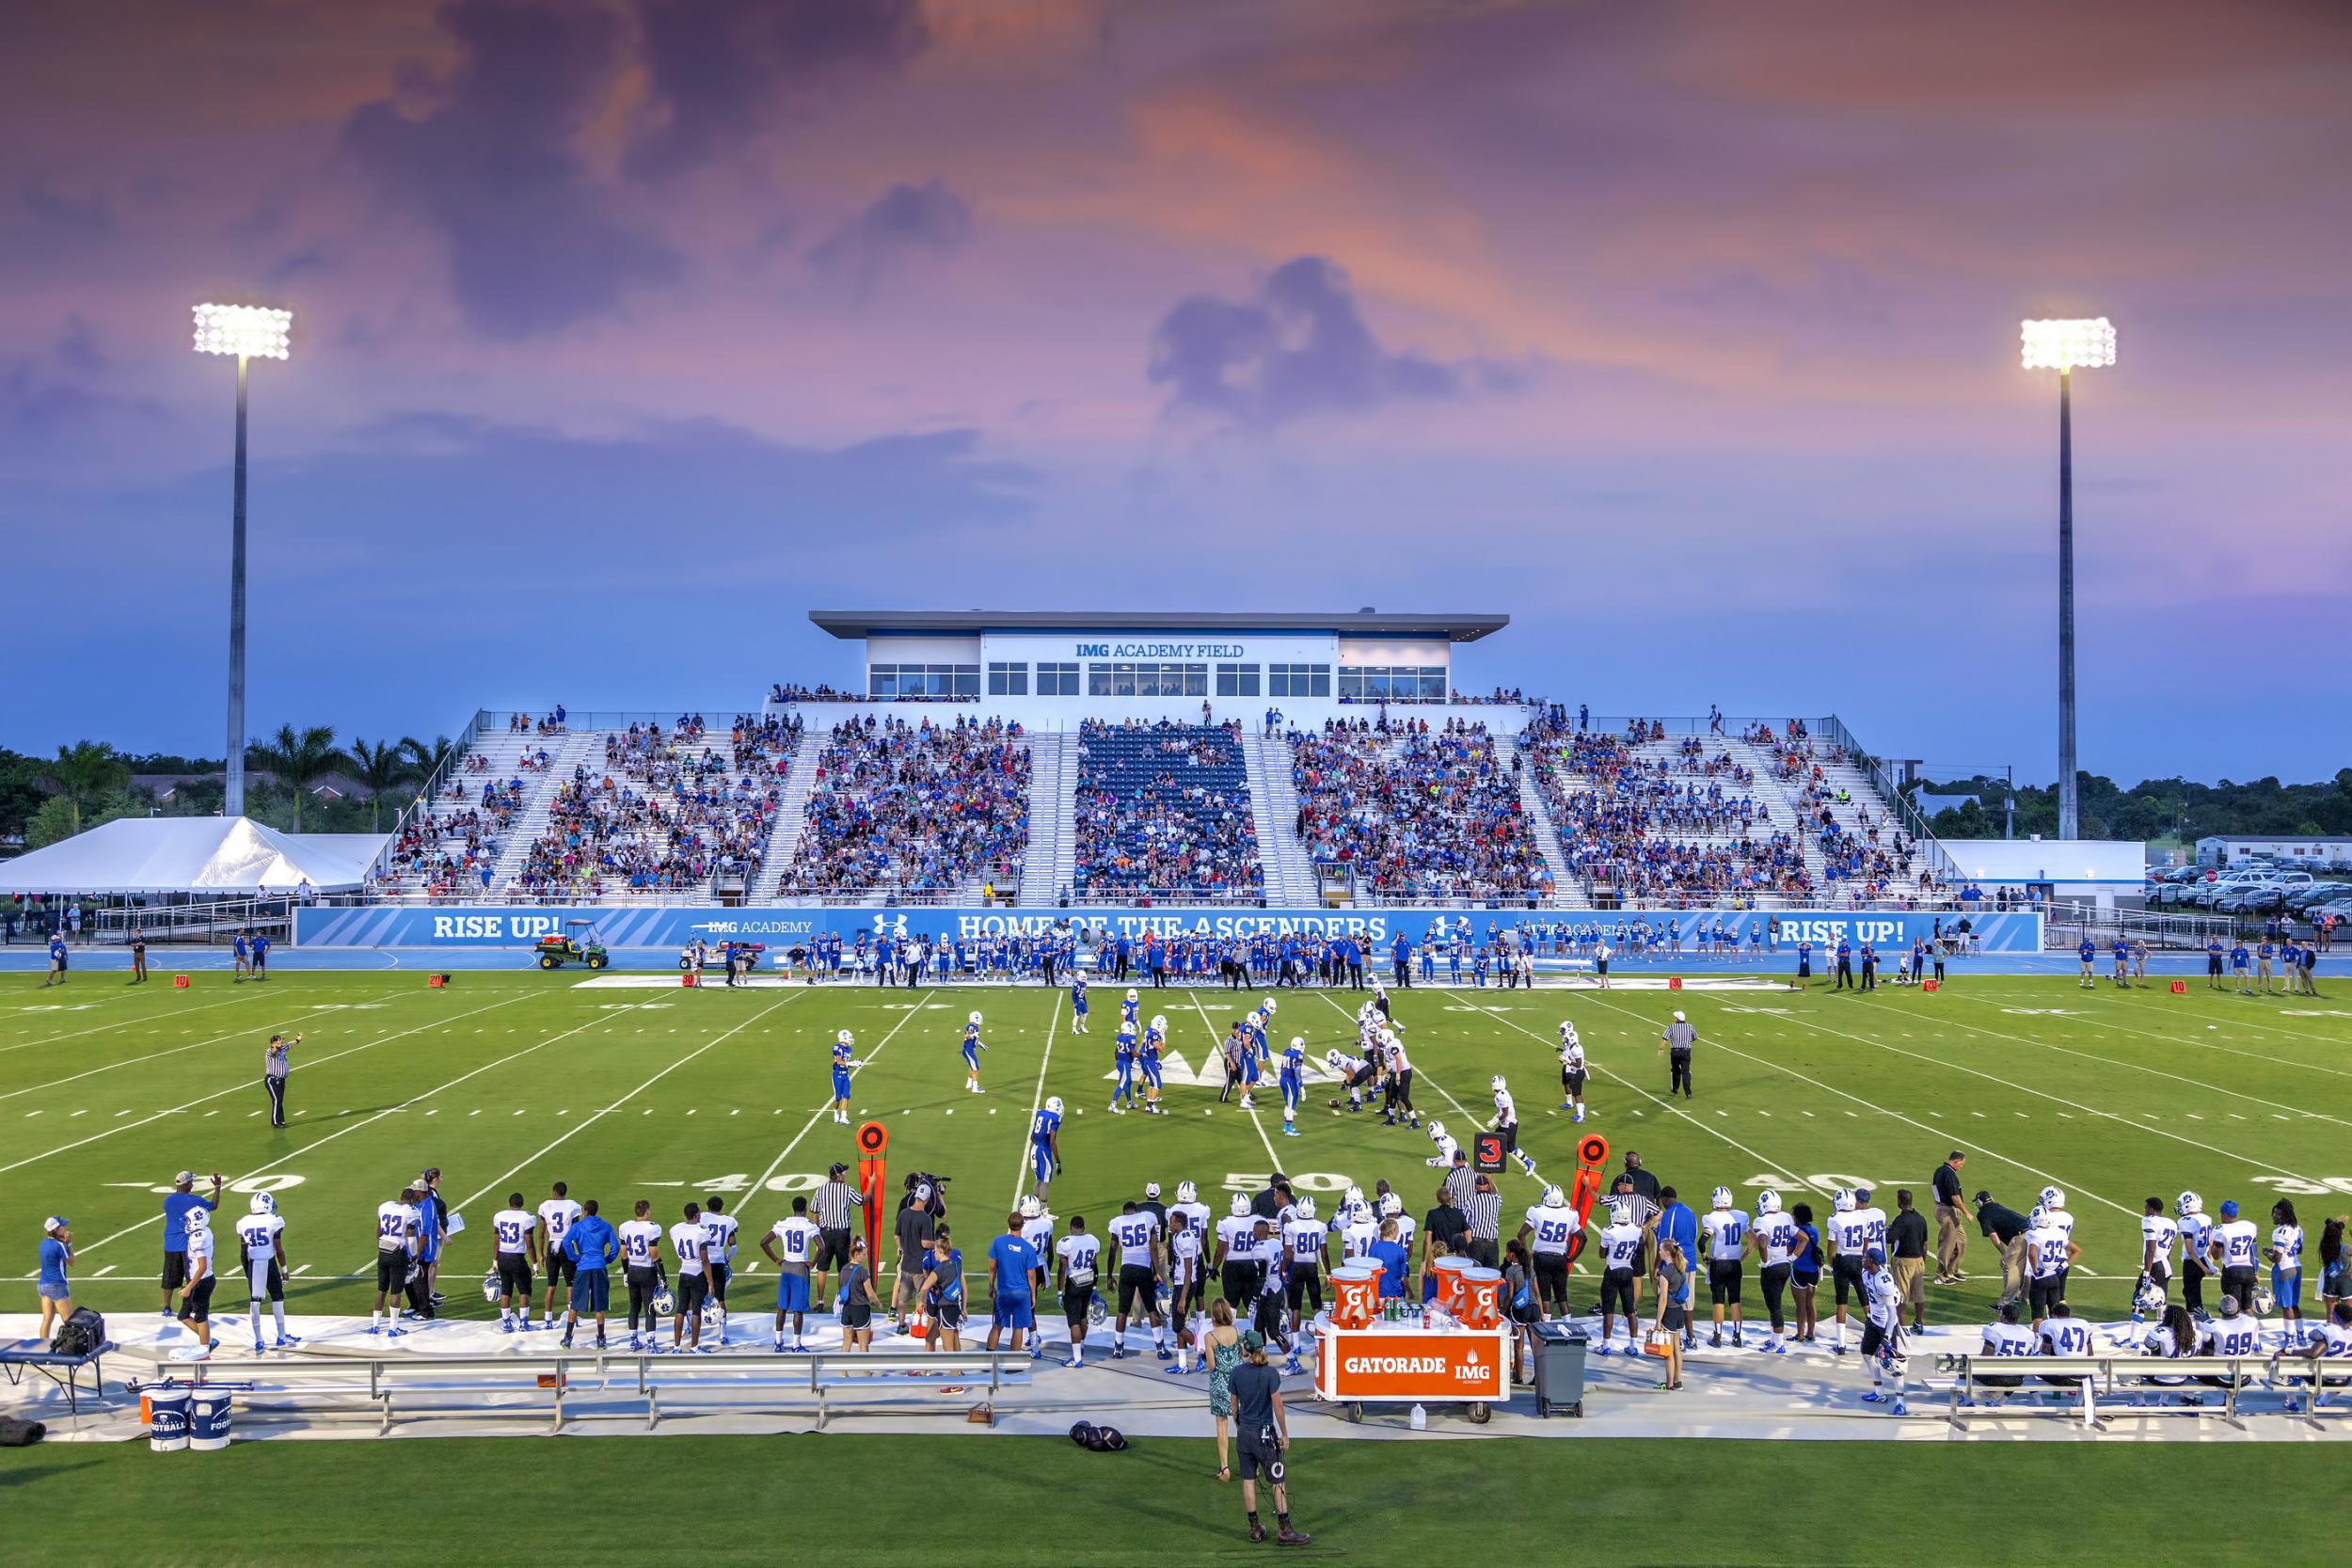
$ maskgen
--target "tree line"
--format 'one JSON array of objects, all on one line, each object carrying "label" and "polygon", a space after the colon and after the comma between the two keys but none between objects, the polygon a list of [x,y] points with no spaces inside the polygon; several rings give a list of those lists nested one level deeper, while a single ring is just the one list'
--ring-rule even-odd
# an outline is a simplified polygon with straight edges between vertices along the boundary
[{"label": "tree line", "polygon": [[[446,736],[340,740],[334,726],[281,724],[275,734],[247,745],[246,816],[287,832],[380,832],[450,755],[453,743]],[[122,816],[218,816],[226,800],[222,761],[158,753],[127,753],[103,741],[84,740],[59,747],[53,757],[29,756],[0,748],[0,839],[21,835],[25,848],[38,848]],[[316,794],[321,783],[337,776],[358,788],[341,799]],[[167,791],[135,784],[135,776],[184,775]]]},{"label": "tree line", "polygon": [[[2177,778],[2146,780],[2126,790],[2108,778],[2088,772],[2077,774],[2081,834],[2090,839],[2193,842],[2200,837],[2225,833],[2352,838],[2352,768],[2345,768],[2328,783],[2287,784],[2273,776],[2244,783],[2226,780],[2211,784]],[[1999,776],[1976,775],[1916,786],[1939,793],[1974,793],[1979,800],[1938,812],[1928,824],[1940,838],[2001,838],[2009,798],[2008,783]],[[2058,794],[2055,783],[2046,786],[2026,785],[2016,789],[2014,836],[2057,837]]]}]

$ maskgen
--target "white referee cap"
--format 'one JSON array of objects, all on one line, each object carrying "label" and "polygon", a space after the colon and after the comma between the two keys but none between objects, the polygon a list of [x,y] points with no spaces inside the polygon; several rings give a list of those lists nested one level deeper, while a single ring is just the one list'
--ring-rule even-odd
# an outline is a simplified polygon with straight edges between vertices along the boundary
[{"label": "white referee cap", "polygon": [[43,1233],[48,1234],[67,1227],[70,1222],[65,1216],[53,1215],[44,1220]]}]

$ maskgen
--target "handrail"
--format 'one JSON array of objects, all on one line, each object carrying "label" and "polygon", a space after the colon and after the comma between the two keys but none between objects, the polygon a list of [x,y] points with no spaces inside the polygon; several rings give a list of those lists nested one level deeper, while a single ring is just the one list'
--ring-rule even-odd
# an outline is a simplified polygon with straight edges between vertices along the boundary
[{"label": "handrail", "polygon": [[387,874],[389,861],[410,822],[421,813],[429,813],[440,788],[469,752],[490,719],[490,709],[478,709],[453,742],[450,751],[428,776],[407,805],[396,816],[392,830],[363,875],[363,883],[373,881]]},{"label": "handrail", "polygon": [[1956,860],[1930,829],[1911,800],[1901,792],[1883,760],[1866,751],[1841,720],[1834,714],[1820,721],[1851,764],[1864,770],[1890,809],[1896,812],[1909,833],[1941,877],[1962,881],[1969,880]]}]

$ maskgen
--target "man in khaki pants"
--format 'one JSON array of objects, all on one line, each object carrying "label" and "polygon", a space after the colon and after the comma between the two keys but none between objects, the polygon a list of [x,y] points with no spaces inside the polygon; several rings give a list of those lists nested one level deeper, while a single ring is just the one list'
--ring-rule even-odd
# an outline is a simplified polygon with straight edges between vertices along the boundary
[{"label": "man in khaki pants", "polygon": [[1966,1279],[1962,1265],[1966,1251],[1969,1218],[1964,1206],[1961,1173],[1966,1160],[1965,1152],[1954,1149],[1933,1174],[1934,1211],[1937,1228],[1935,1247],[1935,1281],[1939,1284],[1957,1284]]},{"label": "man in khaki pants", "polygon": [[2022,1299],[2024,1289],[2024,1267],[2027,1228],[2026,1217],[2013,1210],[1994,1202],[1989,1192],[1979,1191],[1973,1196],[1980,1232],[1999,1245],[2003,1282],[2002,1302]]}]

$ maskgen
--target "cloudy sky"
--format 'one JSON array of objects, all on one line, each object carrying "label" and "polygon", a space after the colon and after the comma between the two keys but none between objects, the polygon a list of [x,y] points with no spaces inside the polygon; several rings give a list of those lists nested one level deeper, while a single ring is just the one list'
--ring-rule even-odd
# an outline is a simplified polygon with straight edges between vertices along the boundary
[{"label": "cloudy sky", "polygon": [[2106,313],[2121,331],[2120,367],[2082,376],[2076,412],[2085,767],[2118,775],[2321,777],[2352,761],[2334,690],[2352,582],[2351,14],[2334,3],[1644,5],[1407,0],[83,0],[13,17],[0,60],[0,570],[17,662],[0,743],[40,749],[91,732],[137,748],[218,751],[224,646],[230,372],[187,352],[187,306],[210,297],[292,307],[294,358],[254,372],[252,716],[373,734],[453,729],[476,705],[734,707],[777,678],[848,679],[850,649],[807,627],[810,606],[1507,610],[1514,627],[1462,655],[1465,682],[1511,681],[1616,712],[1839,712],[1878,749],[2046,778],[2055,766],[2055,384],[2016,366],[2019,317]]}]

